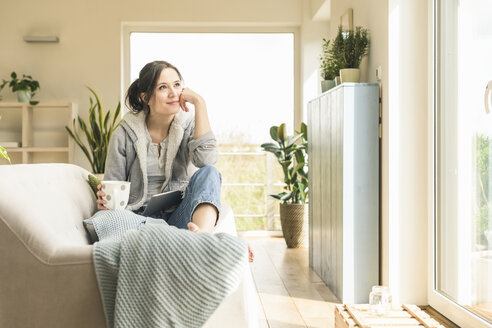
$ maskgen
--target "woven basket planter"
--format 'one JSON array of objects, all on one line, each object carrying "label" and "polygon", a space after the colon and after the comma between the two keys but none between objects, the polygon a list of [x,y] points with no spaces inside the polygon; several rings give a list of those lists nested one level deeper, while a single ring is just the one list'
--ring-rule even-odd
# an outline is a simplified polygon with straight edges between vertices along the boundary
[{"label": "woven basket planter", "polygon": [[282,230],[288,248],[308,247],[308,214],[309,212],[307,204],[280,204],[280,215]]}]

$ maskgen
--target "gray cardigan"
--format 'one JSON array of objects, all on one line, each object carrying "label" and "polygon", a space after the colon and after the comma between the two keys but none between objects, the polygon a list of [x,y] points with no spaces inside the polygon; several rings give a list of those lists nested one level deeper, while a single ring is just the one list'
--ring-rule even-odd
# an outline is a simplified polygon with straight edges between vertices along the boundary
[{"label": "gray cardigan", "polygon": [[[142,111],[137,114],[131,112],[126,114],[120,126],[113,132],[109,144],[105,167],[104,180],[119,180],[131,182],[128,210],[136,210],[144,204],[148,186],[147,171],[147,151],[149,143],[145,123],[146,113]],[[169,130],[165,172],[165,180],[162,187],[162,191],[184,189],[192,175],[197,169],[206,165],[212,165],[217,162],[218,156],[216,140],[212,130],[197,139],[193,139],[194,129],[194,113],[181,111],[174,117]]]}]

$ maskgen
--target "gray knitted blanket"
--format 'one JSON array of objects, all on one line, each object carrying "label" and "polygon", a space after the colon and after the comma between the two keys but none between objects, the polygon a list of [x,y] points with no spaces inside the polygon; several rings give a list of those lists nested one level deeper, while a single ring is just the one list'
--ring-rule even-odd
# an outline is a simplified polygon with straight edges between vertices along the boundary
[{"label": "gray knitted blanket", "polygon": [[225,297],[237,288],[243,271],[247,266],[247,248],[245,240],[226,234],[195,233],[169,226],[163,221],[140,216],[128,211],[107,211],[99,211],[91,219],[99,235],[100,241],[94,244],[93,256],[97,278],[102,296],[105,313],[109,327],[137,327],[141,328],[164,327],[201,327],[213,313]]}]

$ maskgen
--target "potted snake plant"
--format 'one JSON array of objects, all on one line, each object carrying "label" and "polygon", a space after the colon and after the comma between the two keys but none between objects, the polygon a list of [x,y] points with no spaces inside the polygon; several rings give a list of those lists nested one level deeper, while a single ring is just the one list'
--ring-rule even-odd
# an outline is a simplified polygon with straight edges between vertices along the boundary
[{"label": "potted snake plant", "polygon": [[[110,138],[113,132],[121,122],[119,118],[121,109],[120,101],[111,119],[110,115],[111,111],[104,112],[100,99],[96,92],[89,87],[87,87],[95,98],[94,102],[91,96],[90,98],[89,121],[87,125],[80,116],[73,120],[73,124],[72,129],[65,127],[71,137],[72,137],[88,159],[92,169],[92,172],[100,177],[104,172],[107,150]],[[85,137],[88,148],[86,147],[85,143],[79,135],[77,131],[76,122]]]},{"label": "potted snake plant", "polygon": [[271,196],[281,201],[280,206],[280,216],[282,229],[286,243],[288,248],[305,247],[308,242],[308,207],[306,203],[308,198],[307,149],[307,125],[302,122],[300,131],[295,131],[295,134],[291,136],[286,135],[285,130],[285,124],[270,127],[270,135],[274,142],[265,143],[261,145],[263,150],[274,154],[282,168],[284,175],[284,190],[277,194],[272,194]]}]

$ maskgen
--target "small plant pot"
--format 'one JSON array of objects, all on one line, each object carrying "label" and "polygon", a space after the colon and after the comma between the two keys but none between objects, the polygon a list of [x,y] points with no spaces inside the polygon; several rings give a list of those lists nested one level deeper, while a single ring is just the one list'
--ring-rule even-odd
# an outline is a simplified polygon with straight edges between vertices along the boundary
[{"label": "small plant pot", "polygon": [[323,93],[334,87],[335,87],[335,80],[324,80],[322,81],[321,82],[321,89]]},{"label": "small plant pot", "polygon": [[104,180],[104,173],[93,173],[94,176],[100,180]]},{"label": "small plant pot", "polygon": [[307,204],[280,204],[280,216],[282,231],[288,248],[307,247],[309,242],[308,239],[308,222],[309,210]]},{"label": "small plant pot", "polygon": [[340,71],[340,75],[341,83],[352,82],[359,82],[360,78],[360,69],[358,68],[348,68],[344,69],[341,69]]},{"label": "small plant pot", "polygon": [[31,91],[29,90],[18,90],[20,91],[16,91],[16,93],[18,101],[19,102],[23,103],[30,102],[31,98]]}]

